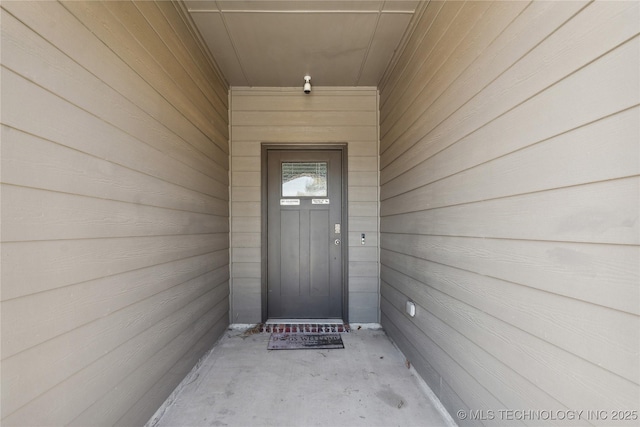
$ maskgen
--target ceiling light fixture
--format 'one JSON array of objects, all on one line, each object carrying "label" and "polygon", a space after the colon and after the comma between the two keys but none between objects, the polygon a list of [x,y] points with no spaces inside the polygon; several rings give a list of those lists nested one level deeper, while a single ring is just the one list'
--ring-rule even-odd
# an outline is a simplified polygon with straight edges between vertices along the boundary
[{"label": "ceiling light fixture", "polygon": [[311,77],[308,75],[304,77],[305,82],[303,88],[305,94],[309,94],[311,91],[311,82],[310,84]]}]

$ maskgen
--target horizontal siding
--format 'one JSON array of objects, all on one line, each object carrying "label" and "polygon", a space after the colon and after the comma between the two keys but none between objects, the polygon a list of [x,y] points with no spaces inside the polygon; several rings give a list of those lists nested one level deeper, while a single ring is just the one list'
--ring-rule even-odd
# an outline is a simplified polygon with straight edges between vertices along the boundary
[{"label": "horizontal siding", "polygon": [[[111,239],[94,239],[12,242],[4,243],[3,261],[12,267],[3,269],[3,300],[19,297],[68,285],[150,266],[214,252],[219,256],[229,259],[228,249],[219,249],[228,245],[228,237],[219,233],[212,235],[201,235],[138,237]],[[24,259],[31,259],[28,264]]]},{"label": "horizontal siding", "polygon": [[[391,233],[409,233],[413,230],[428,234],[509,238],[515,235],[522,239],[621,244],[638,244],[638,225],[635,221],[640,196],[637,191],[639,181],[637,177],[607,181],[572,187],[490,200],[413,212],[388,214],[381,220]],[[537,227],[528,227],[535,223]]]},{"label": "horizontal siding", "polygon": [[[423,150],[428,150],[427,158],[468,135],[476,141],[504,137],[501,146],[508,147],[507,142],[516,143],[513,132],[517,132],[523,143],[532,144],[613,113],[633,104],[633,91],[626,90],[620,80],[612,81],[602,69],[613,70],[626,65],[626,69],[620,69],[621,77],[633,78],[632,69],[621,50],[602,57],[604,53],[634,36],[632,23],[635,12],[632,4],[619,4],[607,6],[605,2],[593,4],[570,20],[583,4],[571,1],[569,10],[564,10],[565,6],[555,6],[549,13],[563,13],[564,19],[569,19],[565,26],[550,34],[521,59],[510,57],[513,63],[488,85],[478,94],[474,88],[451,85],[449,91],[456,89],[469,95],[468,99],[456,97],[457,104],[447,107],[439,105],[450,99],[442,94],[438,103],[417,106],[421,112],[420,118],[411,127],[395,122],[403,132],[401,136],[385,135],[380,142],[395,140],[393,151],[386,150],[380,159],[384,170],[382,183],[396,175],[387,166],[394,160],[394,168],[401,173],[424,160]],[[541,128],[529,121],[526,128],[513,127],[514,122],[527,120],[543,108],[549,124]],[[558,62],[554,68],[547,65],[552,59]],[[501,53],[513,55],[512,51],[505,48]],[[558,18],[554,21],[545,21],[549,29]],[[485,71],[470,68],[468,73]],[[402,151],[402,158],[397,158],[396,151]],[[627,45],[624,49],[633,50],[633,45]],[[590,91],[581,90],[587,85],[591,87]],[[595,60],[592,67],[584,66]],[[584,108],[574,108],[579,104]],[[446,112],[453,109],[447,117]],[[479,79],[473,74],[474,81]]]},{"label": "horizontal siding", "polygon": [[[225,298],[208,298],[227,293],[225,280],[217,284],[217,295],[209,289],[216,284],[210,280],[217,276],[213,271],[182,283],[139,302],[129,305],[113,314],[101,317],[43,344],[25,351],[3,363],[12,372],[28,372],[15,380],[10,379],[6,382],[14,393],[7,400],[7,409],[21,408],[28,398],[37,398],[37,390],[48,390],[45,395],[8,417],[8,421],[22,419],[25,423],[29,418],[32,406],[55,404],[56,397],[61,391],[59,384],[77,384],[75,377],[82,375],[76,372],[78,366],[84,368],[79,372],[91,376],[108,376],[110,381],[118,382],[124,379],[119,370],[132,370],[138,366],[129,363],[130,356],[122,356],[127,362],[118,367],[99,369],[95,367],[117,363],[118,357],[112,353],[131,346],[130,351],[137,351],[141,364],[150,356],[139,347],[147,345],[144,335],[154,327],[166,323],[154,339],[165,340],[164,331],[170,328],[186,328],[189,322],[195,322],[197,318],[188,320],[189,305],[211,303]],[[57,408],[60,418],[54,415],[51,405],[36,412],[44,418],[37,421],[37,425],[47,424],[46,420],[55,425],[61,425],[68,408]],[[66,391],[69,400],[93,398],[96,396],[71,396]],[[78,351],[72,343],[82,342],[82,351]],[[107,390],[103,381],[99,381],[94,386]],[[157,351],[163,347],[155,347]],[[109,352],[109,358],[104,357]]]},{"label": "horizontal siding", "polygon": [[248,125],[244,126],[235,125],[233,128],[233,139],[241,141],[253,141],[257,140],[274,141],[285,141],[290,140],[292,135],[297,135],[296,139],[298,143],[314,143],[320,141],[331,142],[356,141],[369,141],[377,139],[377,125],[363,126],[336,125],[330,124],[323,126],[319,124],[312,126],[303,126],[269,125],[260,127]]},{"label": "horizontal siding", "polygon": [[[382,247],[436,263],[470,271],[479,271],[488,276],[580,300],[610,307],[633,314],[639,314],[637,281],[639,248],[627,245],[594,245],[590,244],[557,242],[550,248],[545,241],[529,241],[523,246],[518,240],[477,237],[410,235],[386,235]],[[605,287],[601,286],[602,281],[609,284]]]},{"label": "horizontal siding", "polygon": [[[550,302],[547,292],[520,286],[511,288],[504,281],[490,277],[478,278],[472,273],[451,267],[437,265],[427,262],[406,261],[407,255],[389,254],[385,251],[383,259],[393,266],[409,263],[416,267],[428,267],[426,273],[420,274],[412,270],[412,275],[434,284],[428,288],[419,290],[440,295],[441,291],[447,299],[455,297],[456,301],[461,301],[467,305],[472,305],[486,313],[536,337],[544,337],[545,346],[553,345],[564,348],[568,353],[586,358],[633,383],[638,376],[638,367],[633,365],[637,358],[637,341],[624,339],[634,335],[638,325],[632,314],[603,309],[601,306],[559,297]],[[419,281],[391,270],[388,274],[384,274],[385,280],[396,285],[406,282],[410,285],[417,286]],[[476,294],[485,295],[481,302],[476,301]],[[614,377],[613,380],[626,383]]]},{"label": "horizontal siding", "polygon": [[[8,110],[3,116],[5,126],[32,134],[72,150],[76,150],[149,175],[213,196],[227,184],[207,176],[201,172],[170,157],[164,147],[154,147],[141,143],[127,132],[101,120],[85,110],[42,88],[33,84],[27,79],[5,68],[3,72],[3,80],[7,86],[5,97],[12,98],[23,96],[32,99],[39,99],[37,105],[30,106],[26,103],[22,103]],[[64,126],[69,117],[77,117],[78,121],[74,127]],[[180,174],[173,178],[173,174],[179,170]],[[216,169],[217,165],[211,164],[212,169]]]},{"label": "horizontal siding", "polygon": [[50,240],[163,235],[214,233],[228,230],[228,221],[226,217],[208,214],[174,210],[113,201],[28,188],[11,186],[3,186],[2,192],[7,204],[3,213],[3,218],[7,228],[2,238],[6,241]]},{"label": "horizontal siding", "polygon": [[207,60],[176,5],[166,2],[2,2],[2,74],[4,107],[2,118],[2,296],[2,425],[143,425],[228,325],[230,264],[229,247],[227,87]]},{"label": "horizontal siding", "polygon": [[327,122],[335,126],[369,126],[376,123],[377,119],[377,111],[351,111],[347,114],[343,111],[288,111],[285,116],[282,112],[266,111],[236,111],[232,116],[232,126],[255,126],[259,127],[272,126],[315,126],[317,125],[325,127]]},{"label": "horizontal siding", "polygon": [[[193,280],[204,277],[216,284],[228,279],[228,258],[220,251],[152,266],[35,294],[30,298],[15,298],[7,301],[3,309],[7,317],[6,325],[9,329],[4,338],[3,353],[12,356],[27,351],[39,351],[37,346],[61,335],[75,330],[80,325],[90,324],[134,304],[141,302]],[[20,313],[31,312],[28,319],[20,319]],[[43,307],[34,312],[32,306]],[[109,301],[109,305],[105,306],[104,301]],[[135,282],[135,286],[127,285]]]},{"label": "horizontal siding", "polygon": [[[261,142],[288,143],[327,143],[336,142],[348,144],[349,246],[349,302],[350,322],[378,322],[378,160],[377,151],[378,133],[377,90],[370,88],[314,88],[312,95],[305,95],[297,88],[231,88],[231,120],[232,124],[231,157],[232,258],[233,294],[233,322],[252,323],[261,321],[261,146]],[[365,246],[360,245],[359,235],[365,231],[369,236]]]},{"label": "horizontal siding", "polygon": [[[210,195],[184,187],[190,183],[180,184],[163,179],[102,158],[65,147],[12,128],[5,127],[0,130],[5,141],[2,148],[2,154],[5,161],[3,168],[6,175],[5,183],[23,187],[36,188],[45,188],[50,191],[84,196],[174,210],[222,215],[228,212],[228,201],[219,195]],[[83,165],[94,172],[89,176],[83,168],[68,167],[69,164]],[[222,184],[212,181],[211,186],[222,186]]]},{"label": "horizontal siding", "polygon": [[240,96],[232,98],[232,105],[233,111],[261,111],[270,112],[275,111],[302,112],[306,111],[325,112],[345,111],[350,112],[377,111],[377,106],[371,102],[371,88],[351,88],[343,90],[337,90],[333,88],[313,87],[313,96],[302,97],[291,96],[292,92],[298,92],[299,88],[249,88],[234,87],[233,93]]},{"label": "horizontal siding", "polygon": [[[387,182],[380,197],[401,202],[405,199],[413,199],[425,207],[447,206],[472,201],[478,201],[581,184],[585,183],[632,176],[636,165],[634,157],[624,154],[635,149],[633,137],[637,128],[638,106],[611,116],[606,117],[524,148],[507,153],[496,151],[491,139],[484,145],[486,158],[490,157],[489,151],[499,156],[491,161],[467,164],[452,152],[456,146],[437,154],[424,162],[430,167],[413,169]],[[494,185],[467,186],[466,182],[488,183],[498,178]],[[456,191],[441,191],[445,187]]]},{"label": "horizontal siding", "polygon": [[144,77],[149,84],[157,88],[175,108],[189,118],[190,122],[221,149],[227,153],[227,128],[223,106],[209,104],[217,97],[208,97],[201,92],[193,80],[184,69],[185,64],[180,62],[158,34],[149,27],[145,17],[140,14],[132,2],[102,2],[97,4],[69,1],[65,1],[63,6],[94,32],[117,55],[138,74]]},{"label": "horizontal siding", "polygon": [[[421,10],[414,31],[381,87],[381,322],[454,417],[459,411],[542,410],[546,411],[636,409],[640,396],[640,232],[637,221],[640,192],[639,88],[640,16],[637,2],[431,2]],[[461,425],[541,425],[538,419],[473,419],[456,418]],[[416,302],[417,315],[412,319],[403,312],[407,299]],[[612,421],[583,418],[575,425],[601,425]]]},{"label": "horizontal siding", "polygon": [[[193,328],[187,329],[169,343],[163,352],[155,354],[144,364],[130,374],[122,384],[122,390],[118,388],[112,390],[99,401],[94,403],[69,425],[84,426],[91,424],[94,419],[115,420],[116,416],[121,417],[113,424],[121,426],[144,425],[148,420],[147,416],[132,409],[122,416],[113,411],[112,402],[124,402],[145,392],[140,400],[139,405],[151,406],[164,397],[162,392],[167,386],[157,389],[153,388],[146,390],[141,390],[141,385],[146,381],[155,381],[155,385],[168,384],[176,388],[199,360],[197,356],[207,352],[210,348],[211,342],[215,342],[225,331],[228,316],[229,302],[225,299],[220,301],[219,305],[214,307],[198,319]],[[186,347],[192,342],[196,342],[192,348]],[[158,377],[160,373],[164,373],[163,377]],[[215,325],[207,330],[210,325]]]}]

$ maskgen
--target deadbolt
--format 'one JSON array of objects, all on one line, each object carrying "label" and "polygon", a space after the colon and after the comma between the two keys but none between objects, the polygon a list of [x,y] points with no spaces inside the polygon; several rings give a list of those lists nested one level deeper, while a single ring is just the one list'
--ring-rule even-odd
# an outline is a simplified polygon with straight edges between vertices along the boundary
[{"label": "deadbolt", "polygon": [[334,244],[337,245],[335,246],[340,245],[341,241],[340,243],[340,239],[335,239]]}]

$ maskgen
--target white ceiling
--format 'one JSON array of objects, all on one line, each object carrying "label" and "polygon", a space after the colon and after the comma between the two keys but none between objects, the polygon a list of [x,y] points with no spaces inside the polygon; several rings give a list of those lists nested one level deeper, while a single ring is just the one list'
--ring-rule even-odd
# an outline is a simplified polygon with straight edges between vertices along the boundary
[{"label": "white ceiling", "polygon": [[382,1],[356,0],[286,0],[282,1],[260,0],[183,0],[192,19],[229,84],[235,86],[295,87],[304,84],[304,75],[310,75],[312,85],[325,86],[377,86],[405,33],[419,1],[391,0]]}]

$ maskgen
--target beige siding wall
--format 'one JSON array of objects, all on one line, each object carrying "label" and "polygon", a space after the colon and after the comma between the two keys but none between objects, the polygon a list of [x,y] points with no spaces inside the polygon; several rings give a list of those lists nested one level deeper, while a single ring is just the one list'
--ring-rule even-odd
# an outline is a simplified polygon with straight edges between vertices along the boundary
[{"label": "beige siding wall", "polygon": [[[232,323],[253,323],[261,321],[261,202],[260,198],[261,172],[261,143],[348,143],[349,251],[349,309],[351,322],[378,322],[378,133],[377,90],[373,88],[314,88],[310,95],[305,95],[300,88],[231,88],[231,148],[232,228],[231,232],[232,260]],[[361,246],[359,236],[362,232],[367,234],[367,245]]]},{"label": "beige siding wall", "polygon": [[2,2],[2,296],[2,425],[143,425],[228,324],[228,153],[227,86],[212,69],[174,4],[167,2]]},{"label": "beige siding wall", "polygon": [[[493,410],[496,419],[486,424],[543,424],[541,420],[506,420],[497,410],[606,410],[609,419],[588,421],[595,425],[612,423],[612,410],[638,410],[640,377],[639,208],[639,84],[640,20],[637,2],[431,2],[423,8],[412,37],[381,87],[381,322],[455,418],[458,410]],[[404,314],[406,300],[416,301],[417,313],[413,319]],[[462,425],[483,424],[470,418],[456,420]]]}]

